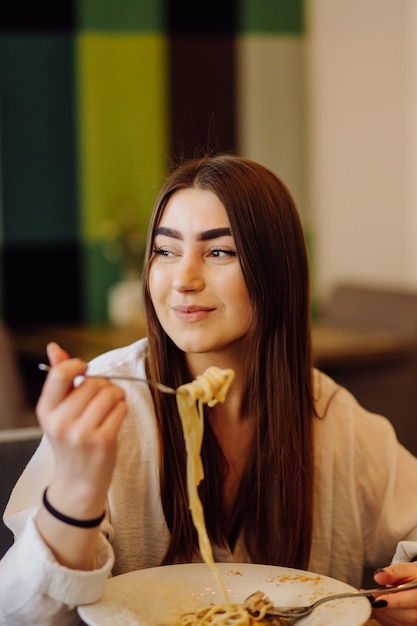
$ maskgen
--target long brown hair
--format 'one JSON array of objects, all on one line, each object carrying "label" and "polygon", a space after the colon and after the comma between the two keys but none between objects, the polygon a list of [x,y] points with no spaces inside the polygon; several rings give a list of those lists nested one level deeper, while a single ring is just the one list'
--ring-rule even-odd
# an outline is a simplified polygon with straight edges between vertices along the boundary
[{"label": "long brown hair", "polygon": [[[207,420],[202,452],[205,476],[200,488],[209,536],[218,546],[233,542],[241,531],[253,562],[305,568],[309,558],[312,528],[313,470],[313,418],[312,369],[310,335],[310,295],[308,260],[303,230],[295,204],[287,188],[271,171],[252,161],[232,155],[218,155],[185,162],[169,176],[157,200],[150,225],[144,272],[144,299],[148,328],[148,368],[150,376],[174,386],[190,381],[184,355],[164,332],[155,314],[148,288],[154,234],[168,200],[177,190],[192,187],[214,191],[226,209],[253,311],[253,327],[247,339],[247,359],[246,402],[248,413],[255,421],[255,437],[252,454],[238,493],[233,520],[226,520],[222,504],[222,488],[225,460]],[[172,397],[155,394],[154,399],[160,438],[161,494],[164,511],[172,539],[163,563],[190,561],[198,543],[189,512],[186,489],[185,452],[181,426],[175,401]]]}]

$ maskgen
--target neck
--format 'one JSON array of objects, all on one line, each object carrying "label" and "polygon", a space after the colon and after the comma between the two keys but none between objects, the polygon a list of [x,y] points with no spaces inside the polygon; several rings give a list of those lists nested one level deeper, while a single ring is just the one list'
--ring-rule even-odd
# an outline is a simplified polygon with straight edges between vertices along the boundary
[{"label": "neck", "polygon": [[208,368],[214,366],[223,369],[232,369],[235,374],[233,381],[228,392],[224,403],[219,403],[210,409],[210,421],[219,423],[226,422],[237,422],[244,418],[243,411],[243,403],[246,386],[245,369],[244,361],[242,358],[238,359],[234,355],[229,352],[228,354],[221,353],[199,354],[187,354],[187,364],[193,377],[200,375]]},{"label": "neck", "polygon": [[232,385],[236,387],[240,384],[244,385],[245,373],[245,365],[247,354],[242,348],[241,343],[236,346],[231,346],[226,350],[222,350],[203,353],[187,353],[185,357],[187,365],[191,373],[195,377],[202,373],[208,368],[214,366],[223,369],[232,369],[235,373],[235,378]]}]

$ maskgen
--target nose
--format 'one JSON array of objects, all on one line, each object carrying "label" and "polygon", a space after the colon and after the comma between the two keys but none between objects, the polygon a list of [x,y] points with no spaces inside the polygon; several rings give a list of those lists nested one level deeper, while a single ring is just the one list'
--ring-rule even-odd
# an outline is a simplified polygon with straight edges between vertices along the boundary
[{"label": "nose", "polygon": [[173,279],[173,288],[179,292],[200,291],[204,288],[205,284],[201,264],[193,255],[184,255],[176,266],[176,270]]}]

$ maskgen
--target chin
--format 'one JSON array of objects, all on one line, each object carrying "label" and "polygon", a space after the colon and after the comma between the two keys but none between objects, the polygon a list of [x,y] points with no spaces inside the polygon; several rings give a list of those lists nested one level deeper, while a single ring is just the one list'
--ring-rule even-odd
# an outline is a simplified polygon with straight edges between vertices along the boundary
[{"label": "chin", "polygon": [[179,339],[171,335],[169,335],[171,339],[179,349],[185,353],[196,354],[210,353],[219,349],[219,346],[215,345],[212,341],[208,342],[200,339],[200,340],[190,338],[186,340],[183,338]]},{"label": "chin", "polygon": [[175,342],[178,348],[185,353],[190,354],[203,354],[212,352],[216,349],[212,345],[208,346],[196,343]]}]

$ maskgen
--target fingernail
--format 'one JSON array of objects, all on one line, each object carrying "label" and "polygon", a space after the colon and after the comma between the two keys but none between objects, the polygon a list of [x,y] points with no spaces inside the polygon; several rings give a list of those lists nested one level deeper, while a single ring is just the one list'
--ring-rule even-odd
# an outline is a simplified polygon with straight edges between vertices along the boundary
[{"label": "fingernail", "polygon": [[51,342],[47,344],[46,349],[48,357],[51,358],[56,350],[58,346],[58,344],[54,342]]},{"label": "fingernail", "polygon": [[379,568],[375,570],[374,573],[375,574],[382,572],[385,572],[385,569],[383,568]]},{"label": "fingernail", "polygon": [[388,606],[388,602],[387,601],[382,599],[383,600],[377,600],[371,603],[373,608],[377,609],[380,608],[384,608]]}]

